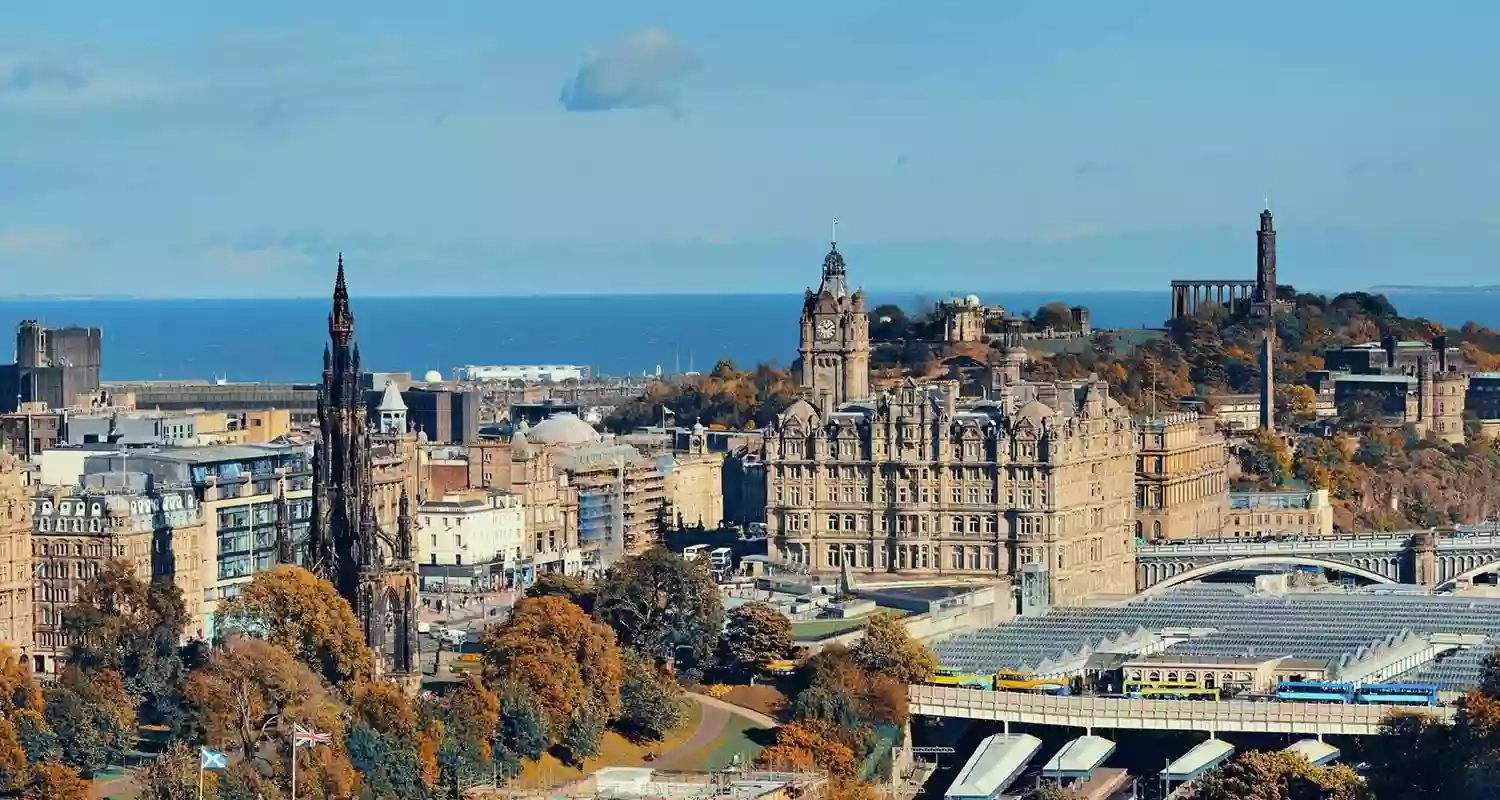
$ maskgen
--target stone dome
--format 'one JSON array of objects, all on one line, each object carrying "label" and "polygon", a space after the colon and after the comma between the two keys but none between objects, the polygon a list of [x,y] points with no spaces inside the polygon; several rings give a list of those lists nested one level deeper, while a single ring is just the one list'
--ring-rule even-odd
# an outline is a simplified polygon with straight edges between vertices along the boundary
[{"label": "stone dome", "polygon": [[430,383],[438,383],[443,381],[443,375],[437,370],[428,370],[424,376],[424,381]]},{"label": "stone dome", "polygon": [[565,412],[555,414],[544,420],[528,432],[527,439],[532,442],[548,445],[565,446],[579,446],[599,443],[602,437],[592,426],[574,414]]}]

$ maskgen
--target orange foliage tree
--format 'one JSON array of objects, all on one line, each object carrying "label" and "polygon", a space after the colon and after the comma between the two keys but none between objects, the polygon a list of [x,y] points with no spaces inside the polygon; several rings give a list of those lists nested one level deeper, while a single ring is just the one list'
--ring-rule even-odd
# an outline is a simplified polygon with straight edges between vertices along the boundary
[{"label": "orange foliage tree", "polygon": [[756,757],[756,762],[769,768],[785,771],[822,771],[839,778],[852,778],[858,766],[852,749],[832,736],[831,726],[824,722],[793,722],[778,727],[774,744],[762,750]]},{"label": "orange foliage tree", "polygon": [[241,631],[275,644],[321,674],[330,684],[337,685],[370,675],[373,663],[372,653],[366,646],[358,620],[349,604],[329,582],[300,567],[282,564],[257,575],[240,595],[224,604],[217,616],[219,629]]},{"label": "orange foliage tree", "polygon": [[548,720],[548,729],[554,741],[566,730],[576,711],[606,722],[619,714],[623,665],[613,629],[586,615],[579,607],[561,596],[524,598],[514,608],[507,623],[489,628],[483,636],[486,681],[492,686],[517,685],[533,697]]}]

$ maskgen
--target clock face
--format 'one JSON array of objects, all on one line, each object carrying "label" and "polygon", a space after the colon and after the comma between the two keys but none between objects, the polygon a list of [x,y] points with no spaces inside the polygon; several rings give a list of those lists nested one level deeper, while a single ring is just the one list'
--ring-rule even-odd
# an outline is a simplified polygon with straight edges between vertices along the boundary
[{"label": "clock face", "polygon": [[819,338],[823,340],[830,340],[835,336],[837,327],[835,321],[831,319],[825,319],[818,322],[817,333]]}]

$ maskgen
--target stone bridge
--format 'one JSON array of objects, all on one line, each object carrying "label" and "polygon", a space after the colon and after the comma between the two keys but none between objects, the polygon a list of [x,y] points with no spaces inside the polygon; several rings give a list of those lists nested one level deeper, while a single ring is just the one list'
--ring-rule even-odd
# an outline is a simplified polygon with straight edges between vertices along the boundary
[{"label": "stone bridge", "polygon": [[1156,592],[1219,572],[1270,566],[1312,566],[1361,579],[1366,582],[1418,584],[1441,590],[1486,574],[1500,572],[1500,529],[1491,524],[1481,528],[1462,527],[1454,530],[1371,534],[1348,534],[1292,540],[1260,542],[1230,539],[1213,539],[1137,546],[1138,588],[1143,592]]},{"label": "stone bridge", "polygon": [[[1022,692],[996,692],[961,688],[914,685],[909,688],[909,712],[914,715],[1090,729],[1129,730],[1180,730],[1209,732],[1270,732],[1296,734],[1376,735],[1393,712],[1385,706],[1283,702],[1160,700],[1136,700],[1103,697],[1034,695]],[[1421,714],[1450,721],[1456,712],[1450,707],[1403,709],[1403,713]]]}]

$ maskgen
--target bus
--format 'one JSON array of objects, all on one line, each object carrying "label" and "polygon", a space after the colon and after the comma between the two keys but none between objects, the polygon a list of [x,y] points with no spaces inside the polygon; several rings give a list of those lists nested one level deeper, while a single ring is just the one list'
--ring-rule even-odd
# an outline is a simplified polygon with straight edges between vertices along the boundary
[{"label": "bus", "polygon": [[688,561],[694,561],[708,554],[710,546],[706,544],[690,545],[684,549],[681,556]]},{"label": "bus", "polygon": [[1354,702],[1354,686],[1348,683],[1309,681],[1285,681],[1278,684],[1273,695],[1275,700],[1285,702],[1304,702],[1346,704]]},{"label": "bus", "polygon": [[1433,684],[1409,683],[1364,684],[1355,690],[1354,702],[1364,704],[1400,705],[1411,706],[1429,706],[1434,707],[1440,705],[1437,686]]},{"label": "bus", "polygon": [[1002,670],[995,673],[992,677],[991,688],[997,691],[1027,691],[1061,695],[1072,694],[1066,680],[1037,678],[1031,674],[1006,670]]},{"label": "bus", "polygon": [[935,669],[928,683],[932,685],[982,689],[991,688],[993,677],[985,675],[975,675],[954,667],[940,666]]},{"label": "bus", "polygon": [[1199,700],[1216,701],[1220,699],[1220,691],[1216,688],[1206,688],[1201,683],[1191,682],[1180,682],[1129,680],[1124,683],[1123,692],[1125,697],[1131,699],[1175,700]]}]

